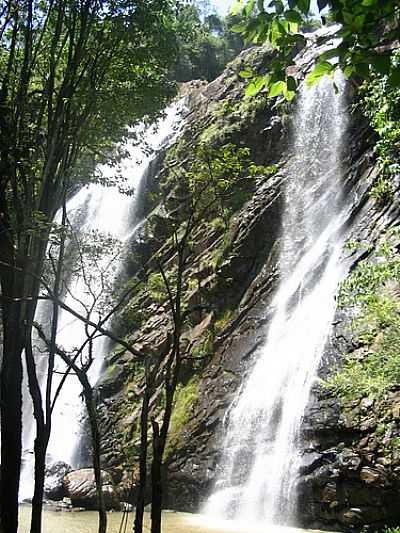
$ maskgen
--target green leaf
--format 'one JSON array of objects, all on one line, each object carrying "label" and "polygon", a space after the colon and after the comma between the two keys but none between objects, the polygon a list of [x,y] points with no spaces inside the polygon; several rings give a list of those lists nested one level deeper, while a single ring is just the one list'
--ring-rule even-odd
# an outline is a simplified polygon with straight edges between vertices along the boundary
[{"label": "green leaf", "polygon": [[340,50],[339,48],[332,48],[334,49],[327,50],[320,55],[319,58],[320,62],[322,59],[323,61],[331,59],[339,56],[341,51]]},{"label": "green leaf", "polygon": [[274,0],[274,4],[276,13],[278,14],[282,14],[284,10],[284,5],[282,1],[283,0]]},{"label": "green leaf", "polygon": [[362,6],[369,7],[376,5],[377,1],[378,0],[363,0],[362,2]]},{"label": "green leaf", "polygon": [[241,33],[247,30],[247,22],[245,21],[243,21],[233,25],[230,27],[230,31],[234,32],[235,33]]},{"label": "green leaf", "polygon": [[361,31],[363,27],[365,20],[365,14],[359,14],[361,15],[357,15],[354,20],[354,25],[357,31]]},{"label": "green leaf", "polygon": [[285,19],[290,22],[299,24],[302,23],[302,18],[298,11],[292,10],[286,10],[284,14]]},{"label": "green leaf", "polygon": [[309,87],[318,82],[323,77],[330,74],[336,67],[327,61],[323,61],[318,63],[317,63],[312,72],[307,75],[306,79],[306,83]]},{"label": "green leaf", "polygon": [[268,96],[271,98],[275,97],[281,94],[288,89],[287,88],[286,82],[282,81],[278,81],[274,83],[273,82],[269,89]]},{"label": "green leaf", "polygon": [[244,4],[244,0],[235,0],[235,1],[231,7],[230,12],[231,15],[236,16],[240,14],[243,8]]},{"label": "green leaf", "polygon": [[287,101],[291,102],[294,98],[296,94],[296,92],[294,91],[286,90],[285,92],[284,90],[284,95]]},{"label": "green leaf", "polygon": [[269,75],[265,76],[262,76],[254,77],[247,86],[245,90],[245,95],[246,97],[250,97],[254,96],[260,92],[264,87],[268,85],[269,81]]},{"label": "green leaf", "polygon": [[246,68],[238,73],[241,78],[248,79],[253,78],[255,75],[254,71],[250,68]]},{"label": "green leaf", "polygon": [[254,8],[255,4],[255,0],[248,0],[247,4],[245,7],[244,11],[247,16],[248,17],[250,17],[252,15]]},{"label": "green leaf", "polygon": [[344,11],[343,12],[343,18],[345,23],[349,25],[352,25],[353,23],[353,15],[351,13]]},{"label": "green leaf", "polygon": [[355,70],[353,65],[348,65],[344,68],[343,72],[345,77],[348,79],[350,78],[354,71]]},{"label": "green leaf", "polygon": [[257,3],[258,9],[260,12],[264,12],[264,0],[258,0]]}]

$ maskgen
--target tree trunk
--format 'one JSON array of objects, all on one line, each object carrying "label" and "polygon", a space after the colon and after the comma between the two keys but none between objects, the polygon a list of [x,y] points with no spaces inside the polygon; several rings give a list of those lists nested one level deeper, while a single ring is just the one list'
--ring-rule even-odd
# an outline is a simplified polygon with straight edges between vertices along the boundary
[{"label": "tree trunk", "polygon": [[24,337],[20,325],[20,306],[16,303],[11,303],[8,307],[7,317],[3,317],[3,357],[1,375],[1,391],[0,402],[1,424],[1,487],[0,498],[2,506],[1,523],[2,533],[17,533],[18,521],[18,498],[22,448],[22,395],[21,391],[22,383],[22,347],[20,339]]},{"label": "tree trunk", "polygon": [[98,501],[99,509],[99,520],[98,533],[106,533],[107,525],[107,514],[105,508],[104,496],[102,488],[101,467],[101,461],[100,457],[101,451],[101,440],[97,420],[97,415],[95,402],[93,396],[93,390],[85,375],[84,379],[80,379],[82,385],[90,423],[92,442],[92,456]]},{"label": "tree trunk", "polygon": [[[23,290],[25,280],[12,268],[7,268],[1,271],[1,290],[4,301],[2,306],[3,334],[3,356],[1,372],[0,403],[1,431],[1,462],[2,466],[0,500],[2,505],[0,525],[3,533],[16,533],[18,525],[18,498],[22,448],[22,353],[26,327],[23,322],[21,302],[14,300]],[[2,257],[12,266],[16,263],[14,254],[9,245],[2,242]]]},{"label": "tree trunk", "polygon": [[163,451],[164,447],[160,435],[160,431],[158,423],[152,418],[153,438],[153,450],[152,473],[152,496],[151,519],[151,533],[161,533],[162,511],[162,467]]},{"label": "tree trunk", "polygon": [[139,464],[139,485],[136,505],[136,509],[134,527],[134,533],[142,533],[143,529],[143,520],[145,504],[145,496],[147,480],[147,462],[148,416],[149,408],[150,392],[147,385],[145,388],[141,413],[141,442]]},{"label": "tree trunk", "polygon": [[34,443],[35,461],[35,467],[34,471],[35,475],[34,493],[32,501],[32,512],[30,533],[41,533],[42,527],[43,496],[45,478],[46,452],[49,439],[49,435],[45,433],[38,433]]}]

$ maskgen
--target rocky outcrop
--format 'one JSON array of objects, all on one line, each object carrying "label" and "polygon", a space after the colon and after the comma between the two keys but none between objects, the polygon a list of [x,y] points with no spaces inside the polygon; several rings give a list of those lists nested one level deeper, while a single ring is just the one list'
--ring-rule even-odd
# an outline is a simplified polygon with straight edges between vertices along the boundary
[{"label": "rocky outcrop", "polygon": [[[74,506],[89,509],[98,509],[98,502],[94,472],[92,469],[81,469],[66,474],[64,478],[64,486],[66,491],[66,495],[71,501]],[[120,509],[119,499],[111,477],[107,472],[102,472],[102,489],[104,501],[106,509]]]},{"label": "rocky outcrop", "polygon": [[379,407],[367,398],[354,402],[350,409],[343,410],[338,400],[320,388],[315,391],[304,421],[303,431],[308,444],[304,456],[304,465],[300,491],[300,514],[304,525],[315,527],[341,527],[358,528],[367,524],[378,528],[390,523],[396,523],[400,518],[400,513],[397,503],[400,484],[400,454],[396,444],[400,434],[398,423],[400,391],[392,391]]},{"label": "rocky outcrop", "polygon": [[45,476],[44,494],[45,498],[54,501],[59,501],[63,499],[67,494],[66,488],[64,483],[64,479],[67,474],[72,470],[70,466],[63,462],[59,461],[52,464],[46,468]]},{"label": "rocky outcrop", "polygon": [[[194,375],[203,383],[203,369],[207,374],[220,356],[219,349],[224,350],[229,331],[235,329],[263,295],[267,299],[275,278],[275,255],[280,224],[281,203],[280,186],[284,177],[279,171],[271,175],[261,173],[249,180],[254,193],[231,218],[228,238],[223,238],[221,228],[205,221],[193,235],[193,255],[190,259],[187,276],[197,280],[185,296],[190,307],[200,309],[192,314],[192,326],[185,333],[187,356],[182,374],[182,382],[186,383]],[[254,49],[239,57],[217,81],[207,85],[201,84],[192,91],[190,99],[194,107],[190,107],[186,119],[186,126],[178,142],[167,151],[155,175],[147,178],[152,191],[157,191],[171,203],[178,194],[169,181],[168,170],[178,158],[184,160],[193,143],[203,139],[217,147],[222,144],[231,143],[250,148],[252,160],[258,165],[279,164],[286,145],[287,130],[278,110],[263,98],[249,102],[243,100],[244,81],[238,74],[249,57],[259,67],[266,61],[266,51]],[[124,463],[127,451],[135,454],[139,443],[136,424],[140,406],[138,402],[142,388],[140,373],[133,375],[133,369],[137,369],[137,361],[127,354],[110,356],[107,369],[99,386],[102,434],[107,435],[103,448],[103,462],[111,470],[118,484],[125,475]],[[129,316],[120,319],[131,340],[139,350],[154,356],[164,353],[169,347],[168,330],[171,326],[166,301],[154,301],[147,293],[136,294]],[[143,228],[147,250],[141,249],[142,257],[147,257],[158,241],[167,239],[165,213],[160,207],[156,206],[149,216],[150,232]],[[200,366],[190,362],[192,352],[202,353]],[[128,318],[131,328],[126,326]]]}]

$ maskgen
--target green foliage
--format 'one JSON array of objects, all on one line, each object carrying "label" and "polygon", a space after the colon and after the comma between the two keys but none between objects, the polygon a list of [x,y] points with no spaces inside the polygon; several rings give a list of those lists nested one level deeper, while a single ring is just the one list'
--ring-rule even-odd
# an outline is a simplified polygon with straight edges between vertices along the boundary
[{"label": "green foliage", "polygon": [[[382,45],[395,39],[398,34],[400,10],[397,0],[318,0],[319,12],[329,9],[329,20],[340,25],[337,29],[332,30],[341,43],[333,39],[331,47],[320,55],[312,72],[307,79],[309,84],[317,83],[324,75],[332,75],[337,68],[341,68],[347,77],[354,76],[368,80],[372,72],[387,75],[388,84],[395,87],[400,85],[400,66],[390,61],[393,53]],[[267,41],[275,50],[270,72],[265,76],[245,76],[251,79],[247,94],[252,96],[264,88],[270,97],[283,94],[286,99],[292,100],[297,87],[297,81],[290,75],[288,67],[292,66],[296,49],[304,44],[305,39],[300,30],[309,24],[311,15],[311,2],[307,0],[276,0],[272,2],[249,0],[237,0],[232,9],[232,13],[240,19],[233,29],[242,35],[247,43],[261,44]],[[321,19],[325,23],[325,15],[321,14]],[[331,58],[336,60],[330,63]]]},{"label": "green foliage", "polygon": [[215,322],[214,327],[216,331],[216,332],[220,332],[224,330],[224,329],[227,325],[232,317],[233,313],[231,309],[225,309],[218,318]]},{"label": "green foliage", "polygon": [[178,81],[188,81],[194,79],[205,79],[210,81],[216,78],[222,71],[226,64],[234,58],[243,48],[243,39],[230,29],[233,23],[232,17],[222,18],[214,12],[203,17],[198,7],[194,4],[182,5],[178,13],[176,28],[179,49],[178,60],[174,68],[174,78]]},{"label": "green foliage", "polygon": [[[341,286],[339,294],[339,305],[344,306],[359,305],[363,306],[376,298],[376,292],[383,287],[384,283],[389,280],[394,280],[400,282],[400,258],[394,241],[396,237],[396,232],[383,239],[377,249],[376,257],[374,261],[370,260],[362,261],[357,267],[346,279]],[[353,247],[356,244],[352,243]]]},{"label": "green foliage", "polygon": [[387,204],[393,199],[395,190],[393,185],[389,179],[388,176],[380,175],[376,181],[371,189],[370,194],[371,198],[372,198],[376,201],[378,205],[382,206]]},{"label": "green foliage", "polygon": [[[167,298],[167,290],[162,274],[158,272],[153,272],[148,276],[146,286],[147,290],[150,295],[152,299],[159,303],[164,302]],[[167,281],[169,277],[171,276],[167,276]]]},{"label": "green foliage", "polygon": [[275,166],[268,167],[255,165],[250,158],[250,149],[242,147],[238,147],[232,144],[227,144],[217,148],[212,148],[209,144],[202,143],[195,149],[195,156],[185,177],[188,184],[190,193],[196,208],[206,219],[218,217],[223,220],[226,229],[233,213],[242,206],[245,201],[251,196],[254,176],[266,174],[271,174],[277,170]]},{"label": "green foliage", "polygon": [[390,285],[398,287],[400,282],[400,259],[396,248],[388,239],[382,242],[375,260],[366,260],[360,263],[343,284],[341,290],[341,303],[354,307],[357,311],[353,324],[358,340],[362,347],[361,351],[357,351],[347,356],[342,367],[337,370],[327,381],[326,386],[345,401],[350,401],[365,396],[375,399],[381,399],[392,386],[400,382],[400,302],[397,294],[391,290]]},{"label": "green foliage", "polygon": [[371,346],[366,353],[361,355],[349,355],[345,361],[343,368],[339,369],[328,381],[327,387],[344,400],[351,400],[365,396],[375,399],[381,398],[394,385],[400,382],[400,333],[399,302],[389,298],[377,297],[367,303],[364,314],[357,321],[360,341],[367,343]]},{"label": "green foliage", "polygon": [[14,250],[23,262],[24,254],[29,254],[31,270],[40,275],[46,242],[52,229],[52,221],[63,200],[89,181],[105,181],[106,186],[119,181],[118,172],[113,179],[103,179],[96,167],[98,163],[108,162],[116,165],[125,151],[115,148],[117,142],[122,142],[133,135],[129,127],[144,121],[153,121],[177,90],[168,77],[176,52],[176,41],[174,33],[175,1],[147,0],[143,2],[128,2],[124,0],[97,2],[92,0],[82,3],[71,1],[61,2],[17,0],[1,4],[2,19],[0,33],[0,169],[2,184],[0,192],[2,234],[0,247]]},{"label": "green foliage", "polygon": [[[369,120],[371,125],[378,134],[379,139],[375,146],[380,172],[379,176],[371,191],[371,196],[381,205],[386,204],[392,200],[394,192],[393,177],[400,175],[400,88],[391,86],[388,76],[373,76],[369,83],[364,84],[363,91],[363,97],[361,102],[362,110]],[[400,62],[400,52],[394,52],[392,59],[392,64],[398,66]]]},{"label": "green foliage", "polygon": [[179,445],[180,436],[182,430],[187,424],[191,420],[193,405],[198,398],[198,383],[193,379],[185,385],[178,385],[175,395],[174,402],[170,425],[170,428],[165,450],[165,457],[167,457],[176,450]]},{"label": "green foliage", "polygon": [[215,335],[213,331],[208,331],[201,340],[195,345],[191,355],[195,359],[200,360],[193,366],[200,368],[204,365],[205,360],[211,355],[215,338]]}]

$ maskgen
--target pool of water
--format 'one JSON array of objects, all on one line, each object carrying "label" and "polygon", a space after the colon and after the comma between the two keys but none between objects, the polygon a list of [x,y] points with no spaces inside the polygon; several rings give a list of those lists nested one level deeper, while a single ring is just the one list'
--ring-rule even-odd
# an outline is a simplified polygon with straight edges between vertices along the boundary
[{"label": "pool of water", "polygon": [[[208,516],[185,513],[167,512],[163,513],[163,533],[211,533],[215,532],[224,533],[298,533],[302,530],[277,526],[266,526],[258,527],[227,521],[216,521]],[[96,512],[45,511],[43,533],[97,533],[98,517]],[[29,533],[31,508],[23,505],[20,509],[20,526],[17,533]],[[122,513],[113,512],[108,514],[108,526],[107,533],[120,533]],[[134,514],[130,512],[126,529],[122,528],[122,533],[131,533],[134,518]],[[146,512],[144,532],[150,532],[149,516]]]}]

